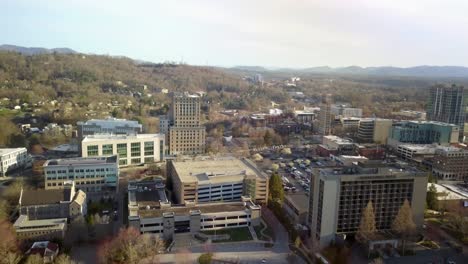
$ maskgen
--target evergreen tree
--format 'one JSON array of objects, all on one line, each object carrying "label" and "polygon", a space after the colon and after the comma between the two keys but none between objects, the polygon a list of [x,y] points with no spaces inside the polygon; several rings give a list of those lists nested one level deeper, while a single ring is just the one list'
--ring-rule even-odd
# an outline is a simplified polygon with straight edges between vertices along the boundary
[{"label": "evergreen tree", "polygon": [[273,136],[269,130],[268,129],[265,133],[264,137],[263,137],[265,145],[269,146],[272,145],[273,140]]},{"label": "evergreen tree", "polygon": [[427,190],[426,200],[427,206],[428,208],[433,210],[437,209],[437,190],[434,184],[431,184],[428,191]]},{"label": "evergreen tree", "polygon": [[376,232],[375,216],[372,201],[369,201],[367,205],[363,210],[362,214],[359,228],[356,235],[356,238],[363,243],[373,238]]},{"label": "evergreen tree", "polygon": [[270,196],[272,200],[282,202],[284,198],[284,190],[282,185],[282,181],[280,175],[276,172],[274,172],[270,178],[269,182],[269,186]]},{"label": "evergreen tree", "polygon": [[428,177],[428,182],[433,183],[437,183],[437,177],[432,174],[432,172],[429,172]]}]

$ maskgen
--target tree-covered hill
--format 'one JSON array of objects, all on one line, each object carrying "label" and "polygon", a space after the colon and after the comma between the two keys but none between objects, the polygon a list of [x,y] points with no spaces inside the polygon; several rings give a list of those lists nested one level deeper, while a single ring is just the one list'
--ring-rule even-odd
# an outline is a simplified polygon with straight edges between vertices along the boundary
[{"label": "tree-covered hill", "polygon": [[20,98],[26,101],[42,100],[47,98],[80,97],[81,101],[89,103],[96,99],[94,95],[101,93],[129,94],[133,92],[143,92],[145,86],[149,93],[155,93],[163,89],[171,91],[205,91],[213,89],[224,89],[238,92],[238,89],[247,88],[247,84],[237,76],[231,75],[213,68],[171,64],[138,64],[129,58],[76,54],[44,54],[28,56],[10,52],[0,52],[0,79],[1,87],[0,96],[12,98]]}]

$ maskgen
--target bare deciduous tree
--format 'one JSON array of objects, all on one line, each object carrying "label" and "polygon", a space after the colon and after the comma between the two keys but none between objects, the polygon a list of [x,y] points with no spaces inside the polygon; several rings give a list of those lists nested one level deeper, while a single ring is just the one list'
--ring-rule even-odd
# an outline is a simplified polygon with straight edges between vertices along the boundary
[{"label": "bare deciduous tree", "polygon": [[143,259],[157,254],[164,249],[164,242],[157,237],[150,234],[145,234],[141,235],[139,231],[133,228],[126,229],[121,229],[116,237],[111,240],[104,243],[99,250],[100,263],[123,263],[134,264],[139,263]]},{"label": "bare deciduous tree", "polygon": [[21,258],[19,251],[18,243],[11,223],[6,220],[0,220],[0,264],[16,264],[20,262]]},{"label": "bare deciduous tree", "polygon": [[369,201],[367,205],[363,210],[361,218],[360,225],[358,231],[356,235],[356,238],[363,243],[366,242],[374,237],[376,232],[375,216],[372,201]]},{"label": "bare deciduous tree", "polygon": [[413,217],[412,210],[408,200],[405,200],[396,217],[393,222],[392,227],[393,230],[397,233],[401,235],[403,242],[403,251],[404,253],[405,243],[406,239],[414,233],[416,229],[416,226],[414,222]]}]

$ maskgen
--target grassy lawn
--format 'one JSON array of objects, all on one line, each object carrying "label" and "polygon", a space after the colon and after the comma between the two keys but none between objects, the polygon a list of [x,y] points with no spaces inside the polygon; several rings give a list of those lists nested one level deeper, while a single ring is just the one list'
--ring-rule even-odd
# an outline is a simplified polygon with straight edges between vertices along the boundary
[{"label": "grassy lawn", "polygon": [[[240,228],[236,228],[226,229],[216,230],[216,236],[217,235],[227,234],[231,237],[230,238],[229,240],[225,240],[215,241],[216,243],[221,242],[232,242],[245,241],[252,240],[252,237],[248,228],[246,227],[242,227]],[[203,231],[202,233],[209,235],[214,235],[215,231],[214,230],[210,230],[208,231]]]},{"label": "grassy lawn", "polygon": [[419,244],[425,247],[432,249],[436,249],[440,248],[436,242],[428,240],[425,240],[419,243]]},{"label": "grassy lawn", "polygon": [[21,111],[18,111],[4,108],[0,108],[0,117],[6,117],[10,118],[16,115],[20,116],[21,115],[25,115],[19,112]]}]

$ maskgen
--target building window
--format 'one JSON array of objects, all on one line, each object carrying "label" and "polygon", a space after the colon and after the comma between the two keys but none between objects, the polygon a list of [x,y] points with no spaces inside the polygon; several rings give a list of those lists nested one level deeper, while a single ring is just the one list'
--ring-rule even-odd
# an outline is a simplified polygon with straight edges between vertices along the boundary
[{"label": "building window", "polygon": [[87,146],[87,155],[90,156],[98,156],[98,145],[89,145],[91,146]]},{"label": "building window", "polygon": [[145,157],[144,159],[145,163],[153,163],[154,162],[154,158],[152,157]]},{"label": "building window", "polygon": [[105,155],[112,155],[113,153],[113,145],[111,144],[106,144],[102,145],[102,154]]},{"label": "building window", "polygon": [[131,160],[131,164],[140,164],[141,163],[141,159],[139,158],[132,158]]},{"label": "building window", "polygon": [[127,165],[127,159],[120,159],[119,161],[119,165]]},{"label": "building window", "polygon": [[119,156],[119,158],[126,158],[127,156],[127,144],[125,143],[121,143],[123,144],[117,144],[117,153]]},{"label": "building window", "polygon": [[135,142],[137,143],[131,143],[131,157],[137,157],[141,156],[141,143],[139,142]]},{"label": "building window", "polygon": [[144,155],[147,156],[153,156],[154,154],[154,142],[152,141],[148,142],[144,142]]}]

